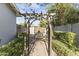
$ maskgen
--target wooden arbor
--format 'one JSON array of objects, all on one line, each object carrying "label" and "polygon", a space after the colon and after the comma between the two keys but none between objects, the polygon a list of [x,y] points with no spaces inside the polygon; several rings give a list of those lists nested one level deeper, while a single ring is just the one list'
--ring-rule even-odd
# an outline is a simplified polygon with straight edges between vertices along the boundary
[{"label": "wooden arbor", "polygon": [[[33,22],[37,20],[39,20],[46,19],[47,21],[47,28],[48,40],[48,56],[52,55],[51,54],[51,48],[52,50],[51,46],[52,34],[53,32],[52,31],[51,20],[53,20],[53,18],[54,14],[52,13],[48,13],[44,14],[41,12],[42,13],[38,13],[32,12],[34,13],[28,13],[22,14],[25,18],[25,23],[27,21],[26,25],[27,24],[26,28],[27,30],[26,34],[27,32],[27,38],[26,39],[27,43],[26,41],[27,45],[26,43],[28,50],[28,54],[27,54],[28,56],[30,52],[29,47],[30,49],[29,45],[30,41],[29,43],[30,37],[30,27]],[[32,22],[29,21],[33,20],[32,21]]]}]

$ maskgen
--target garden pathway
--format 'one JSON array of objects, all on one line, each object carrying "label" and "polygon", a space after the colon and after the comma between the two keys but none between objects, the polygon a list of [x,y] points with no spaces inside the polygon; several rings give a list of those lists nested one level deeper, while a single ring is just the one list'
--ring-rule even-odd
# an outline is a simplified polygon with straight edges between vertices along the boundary
[{"label": "garden pathway", "polygon": [[[41,40],[37,40],[39,41],[36,41],[34,45],[34,49],[31,51],[30,56],[48,56],[47,49],[47,43]],[[52,49],[51,56],[56,56],[56,54]]]}]

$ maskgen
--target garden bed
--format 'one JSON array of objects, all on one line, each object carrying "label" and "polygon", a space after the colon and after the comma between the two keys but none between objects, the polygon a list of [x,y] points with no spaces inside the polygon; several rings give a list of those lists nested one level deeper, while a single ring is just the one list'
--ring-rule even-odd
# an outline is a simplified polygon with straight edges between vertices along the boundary
[{"label": "garden bed", "polygon": [[0,56],[19,56],[23,54],[23,49],[24,47],[23,42],[23,38],[21,37],[16,37],[16,38],[12,40],[12,41],[7,44],[2,46],[1,48],[0,46]]},{"label": "garden bed", "polygon": [[53,50],[57,53],[57,55],[63,56],[62,55],[66,56],[73,55],[79,55],[79,48],[76,47],[76,34],[72,32],[54,32],[54,40],[52,40],[52,46]]}]

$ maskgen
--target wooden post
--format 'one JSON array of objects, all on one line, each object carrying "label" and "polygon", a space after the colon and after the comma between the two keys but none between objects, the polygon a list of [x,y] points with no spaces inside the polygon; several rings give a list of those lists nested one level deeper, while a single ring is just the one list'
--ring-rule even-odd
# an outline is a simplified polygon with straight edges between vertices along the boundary
[{"label": "wooden post", "polygon": [[26,15],[23,17],[25,17],[25,21],[24,24],[26,32],[25,30],[24,35],[24,39],[23,37],[24,41],[24,53],[23,51],[25,57],[27,54],[27,49],[26,51],[27,45],[27,26],[26,19]]},{"label": "wooden post", "polygon": [[48,23],[48,56],[50,56],[50,28]]},{"label": "wooden post", "polygon": [[51,42],[52,38],[52,31],[51,20],[50,16],[49,15],[47,16],[48,22],[48,56],[50,56],[52,51],[52,47],[51,43],[52,41]]},{"label": "wooden post", "polygon": [[50,31],[49,20],[49,15],[47,15],[47,19],[48,25],[47,23],[48,27],[48,33],[47,31],[48,35],[48,56],[50,56]]},{"label": "wooden post", "polygon": [[[28,20],[28,56],[30,53],[30,47],[29,45],[30,41],[29,43],[30,39],[30,17]],[[31,18],[31,15],[30,16]]]}]

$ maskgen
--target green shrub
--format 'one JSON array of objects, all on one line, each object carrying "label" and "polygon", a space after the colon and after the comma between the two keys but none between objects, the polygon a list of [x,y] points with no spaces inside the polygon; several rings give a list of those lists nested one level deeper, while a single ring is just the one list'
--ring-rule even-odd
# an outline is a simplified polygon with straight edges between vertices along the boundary
[{"label": "green shrub", "polygon": [[2,46],[1,48],[0,46],[0,55],[7,56],[19,56],[23,54],[23,47],[24,49],[23,42],[23,38],[22,37],[20,38],[16,38],[12,40],[12,41],[7,44]]},{"label": "green shrub", "polygon": [[53,40],[52,43],[52,48],[56,53],[56,54],[60,56],[64,56],[75,55],[75,52],[70,49],[62,42],[57,40]]},{"label": "green shrub", "polygon": [[55,39],[59,40],[63,42],[69,46],[69,48],[73,48],[74,47],[76,42],[75,37],[76,39],[76,34],[72,32],[54,32]]}]

